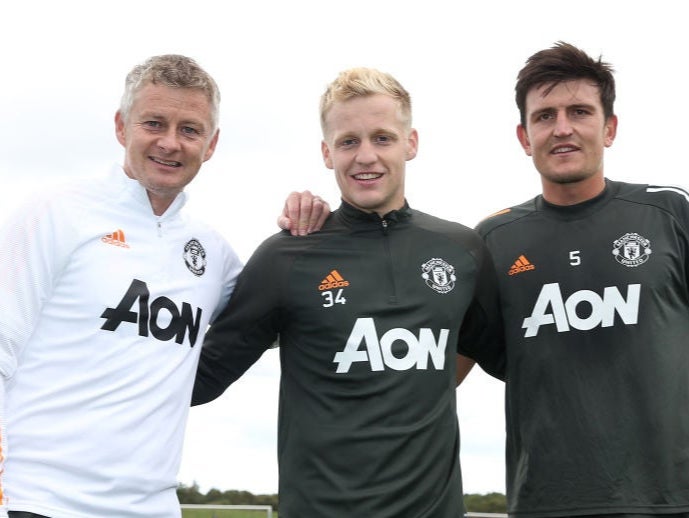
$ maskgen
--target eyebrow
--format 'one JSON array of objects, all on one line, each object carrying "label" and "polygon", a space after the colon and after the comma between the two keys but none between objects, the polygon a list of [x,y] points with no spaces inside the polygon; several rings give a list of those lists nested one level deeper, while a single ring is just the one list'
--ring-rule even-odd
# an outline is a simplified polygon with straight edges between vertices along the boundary
[{"label": "eyebrow", "polygon": [[[581,102],[577,102],[579,103],[568,104],[564,107],[568,110],[575,109],[579,109],[583,108],[592,111],[594,111],[599,108],[594,104]],[[533,111],[532,115],[555,112],[559,109],[554,106],[546,106]]]},{"label": "eyebrow", "polygon": [[[179,125],[187,125],[206,128],[207,127],[206,123],[201,119],[187,119],[179,121]],[[168,120],[168,117],[154,112],[144,112],[146,111],[140,113],[140,119]]]}]

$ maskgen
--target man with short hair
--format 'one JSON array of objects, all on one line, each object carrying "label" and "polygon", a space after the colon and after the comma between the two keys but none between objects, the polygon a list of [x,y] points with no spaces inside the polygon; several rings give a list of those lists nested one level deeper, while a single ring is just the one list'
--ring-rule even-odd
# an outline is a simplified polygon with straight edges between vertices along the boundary
[{"label": "man with short hair", "polygon": [[107,178],[91,178],[34,198],[7,220],[0,232],[0,434],[4,466],[0,471],[0,515],[16,518],[42,517],[59,518],[169,518],[181,515],[176,491],[183,436],[200,345],[205,329],[228,300],[242,265],[227,241],[207,225],[189,218],[182,210],[186,199],[184,189],[214,152],[218,139],[219,90],[212,77],[191,59],[177,54],[152,57],[128,73],[122,104],[115,117],[116,136],[125,149],[124,165],[115,167]]},{"label": "man with short hair", "polygon": [[678,188],[653,185],[636,185],[605,179],[603,161],[605,148],[613,145],[618,125],[614,112],[615,86],[611,66],[569,44],[559,43],[530,57],[517,78],[516,97],[521,116],[516,135],[541,176],[542,195],[483,220],[477,228],[490,250],[498,272],[507,351],[506,416],[508,513],[518,517],[611,516],[687,516],[689,512],[689,341],[689,194]]},{"label": "man with short hair", "polygon": [[285,231],[266,240],[247,263],[228,306],[211,327],[203,346],[192,402],[197,405],[214,399],[239,377],[279,338],[281,371],[278,443],[280,517],[461,518],[463,511],[455,389],[457,351],[477,359],[490,373],[501,377],[504,367],[494,267],[479,236],[469,228],[410,209],[405,198],[406,163],[417,155],[418,135],[412,124],[410,96],[394,77],[373,69],[357,68],[343,71],[321,97],[322,153],[325,165],[333,170],[342,196],[342,206],[330,216],[320,232],[297,239]]}]

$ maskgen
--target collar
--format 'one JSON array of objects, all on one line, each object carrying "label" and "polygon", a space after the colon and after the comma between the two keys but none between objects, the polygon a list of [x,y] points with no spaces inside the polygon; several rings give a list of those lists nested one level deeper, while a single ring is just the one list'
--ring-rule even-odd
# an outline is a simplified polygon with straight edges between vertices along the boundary
[{"label": "collar", "polygon": [[548,202],[540,195],[535,198],[535,203],[536,209],[550,216],[560,219],[565,219],[569,220],[587,217],[599,210],[615,197],[619,189],[619,185],[615,182],[610,181],[606,177],[605,182],[605,186],[602,192],[595,197],[580,203],[566,206],[553,204]]},{"label": "collar", "polygon": [[136,180],[129,177],[121,165],[115,165],[112,169],[111,174],[113,181],[116,185],[120,187],[120,192],[126,202],[133,200],[136,205],[144,212],[161,220],[172,217],[179,213],[186,203],[188,199],[187,193],[183,192],[179,193],[175,199],[165,212],[160,216],[156,216],[153,211],[146,189]]},{"label": "collar", "polygon": [[399,209],[391,211],[381,217],[376,212],[366,212],[357,208],[343,200],[337,212],[339,218],[347,227],[361,226],[365,226],[369,227],[373,225],[379,227],[384,221],[388,225],[394,225],[407,222],[412,218],[412,211],[405,198],[404,206]]}]

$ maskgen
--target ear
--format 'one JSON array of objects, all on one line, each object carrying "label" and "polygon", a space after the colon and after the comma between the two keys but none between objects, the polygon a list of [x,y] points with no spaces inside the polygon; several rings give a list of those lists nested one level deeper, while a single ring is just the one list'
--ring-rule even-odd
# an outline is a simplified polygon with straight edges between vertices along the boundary
[{"label": "ear", "polygon": [[529,137],[526,129],[523,125],[519,124],[516,129],[517,137],[521,145],[525,152],[528,156],[532,156],[532,151]]},{"label": "ear", "polygon": [[604,142],[605,147],[610,147],[613,143],[616,136],[617,127],[618,123],[618,119],[616,115],[612,115],[606,120],[604,131],[605,131]]},{"label": "ear", "polygon": [[321,150],[325,166],[329,169],[334,169],[333,162],[331,156],[329,146],[324,139],[321,143]]},{"label": "ear", "polygon": [[416,130],[412,128],[407,139],[407,146],[406,159],[407,161],[411,160],[416,157],[418,149],[418,134]]},{"label": "ear", "polygon": [[204,162],[210,159],[213,155],[218,141],[219,135],[219,130],[218,128],[212,138],[203,160]]},{"label": "ear", "polygon": [[122,146],[126,146],[126,139],[125,124],[121,112],[118,110],[115,115],[115,125],[116,137]]}]

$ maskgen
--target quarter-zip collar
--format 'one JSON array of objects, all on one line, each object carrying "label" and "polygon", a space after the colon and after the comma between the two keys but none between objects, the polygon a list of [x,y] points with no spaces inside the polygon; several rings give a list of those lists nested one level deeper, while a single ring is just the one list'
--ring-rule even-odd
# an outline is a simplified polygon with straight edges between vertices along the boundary
[{"label": "quarter-zip collar", "polygon": [[402,208],[388,212],[382,218],[376,213],[371,213],[363,211],[351,205],[343,200],[339,208],[336,212],[337,216],[346,227],[362,229],[375,227],[380,229],[383,223],[386,226],[391,226],[409,221],[412,216],[412,211],[406,199]]},{"label": "quarter-zip collar", "polygon": [[168,208],[162,215],[158,216],[154,214],[147,191],[138,181],[127,176],[125,172],[121,166],[118,165],[113,167],[111,174],[115,183],[119,186],[120,195],[125,203],[131,205],[132,198],[136,205],[142,212],[160,221],[169,220],[178,214],[187,202],[188,197],[185,192],[179,193]]},{"label": "quarter-zip collar", "polygon": [[163,214],[159,216],[154,214],[147,191],[138,181],[127,176],[125,172],[121,166],[117,165],[112,168],[111,174],[113,185],[113,195],[118,196],[119,203],[123,206],[126,211],[135,211],[140,214],[145,220],[150,221],[158,237],[163,237],[166,233],[167,229],[177,221],[181,221],[182,215],[181,211],[188,199],[186,192],[180,192]]}]

